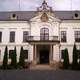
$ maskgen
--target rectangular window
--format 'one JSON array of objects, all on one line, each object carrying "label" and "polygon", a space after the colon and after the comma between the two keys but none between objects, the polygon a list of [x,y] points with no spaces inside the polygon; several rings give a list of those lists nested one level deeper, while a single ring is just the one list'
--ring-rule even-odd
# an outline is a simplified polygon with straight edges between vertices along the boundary
[{"label": "rectangular window", "polygon": [[75,38],[75,42],[80,42],[80,31],[76,31],[74,32]]},{"label": "rectangular window", "polygon": [[15,42],[15,31],[11,31],[10,34],[10,42]]},{"label": "rectangular window", "polygon": [[64,51],[65,50],[61,50],[61,59],[64,59],[65,56]]},{"label": "rectangular window", "polygon": [[0,60],[1,58],[1,49],[0,51]]},{"label": "rectangular window", "polygon": [[23,42],[27,42],[28,38],[28,31],[24,31],[23,34]]},{"label": "rectangular window", "polygon": [[2,32],[0,32],[0,42],[2,42]]},{"label": "rectangular window", "polygon": [[40,33],[40,40],[49,40],[49,29],[47,28],[41,28]]},{"label": "rectangular window", "polygon": [[61,42],[66,42],[67,41],[66,38],[66,31],[61,31]]},{"label": "rectangular window", "polygon": [[14,50],[9,50],[9,59],[11,59],[14,53]]},{"label": "rectangular window", "polygon": [[80,58],[80,50],[77,50],[77,56],[79,60]]},{"label": "rectangular window", "polygon": [[28,50],[23,50],[24,58],[24,59],[28,59]]}]

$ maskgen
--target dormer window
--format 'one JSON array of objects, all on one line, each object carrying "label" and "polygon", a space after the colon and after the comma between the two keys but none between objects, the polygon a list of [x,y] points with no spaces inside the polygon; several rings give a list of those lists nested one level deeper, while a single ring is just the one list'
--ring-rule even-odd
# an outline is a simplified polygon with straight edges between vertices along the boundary
[{"label": "dormer window", "polygon": [[78,17],[78,13],[75,13],[75,17],[77,18]]},{"label": "dormer window", "polygon": [[17,17],[15,13],[11,14],[11,19],[17,19]]},{"label": "dormer window", "polygon": [[16,16],[16,14],[12,14],[12,17],[15,18]]},{"label": "dormer window", "polygon": [[80,19],[79,12],[75,12],[73,16],[74,19]]}]

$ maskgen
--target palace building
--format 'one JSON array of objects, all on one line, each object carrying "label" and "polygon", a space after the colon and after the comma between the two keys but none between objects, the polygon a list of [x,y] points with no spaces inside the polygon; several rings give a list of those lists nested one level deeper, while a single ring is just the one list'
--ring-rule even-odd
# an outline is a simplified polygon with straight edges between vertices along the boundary
[{"label": "palace building", "polygon": [[51,7],[49,7],[47,2],[44,0],[41,6],[36,9],[38,10],[34,11],[14,11],[4,12],[0,12],[0,61],[2,64],[5,48],[7,45],[8,49],[8,53],[9,53],[8,57],[8,62],[12,61],[11,60],[11,54],[12,54],[15,47],[16,45],[17,55],[17,61],[19,61],[20,52],[21,46],[23,47],[25,56],[25,61],[35,65],[42,64],[50,64],[48,65],[55,64],[55,65],[60,63],[59,62],[63,60],[61,52],[66,48],[68,49],[69,57],[70,64],[72,62],[72,58],[73,46],[75,42],[77,46],[78,51],[79,49],[80,51],[80,12],[78,11],[53,11]]}]

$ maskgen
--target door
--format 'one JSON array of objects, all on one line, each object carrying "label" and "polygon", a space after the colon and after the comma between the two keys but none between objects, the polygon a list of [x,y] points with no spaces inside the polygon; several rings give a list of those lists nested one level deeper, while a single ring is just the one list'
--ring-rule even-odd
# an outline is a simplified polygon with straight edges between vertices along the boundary
[{"label": "door", "polygon": [[49,62],[49,50],[41,50],[40,53],[40,64],[48,64]]}]

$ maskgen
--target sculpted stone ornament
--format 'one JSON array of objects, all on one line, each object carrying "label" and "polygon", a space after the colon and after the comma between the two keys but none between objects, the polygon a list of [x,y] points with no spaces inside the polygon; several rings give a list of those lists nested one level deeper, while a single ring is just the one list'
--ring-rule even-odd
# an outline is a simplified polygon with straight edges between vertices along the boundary
[{"label": "sculpted stone ornament", "polygon": [[47,12],[52,11],[52,7],[50,7],[48,6],[46,1],[44,0],[41,6],[37,8],[38,11],[43,12]]},{"label": "sculpted stone ornament", "polygon": [[52,7],[49,7],[47,4],[46,0],[44,0],[41,6],[37,8],[38,13],[41,14],[41,21],[44,22],[48,21],[48,15],[46,15],[52,12]]},{"label": "sculpted stone ornament", "polygon": [[41,17],[41,21],[43,22],[47,22],[48,21],[48,17],[46,13],[43,13]]}]

